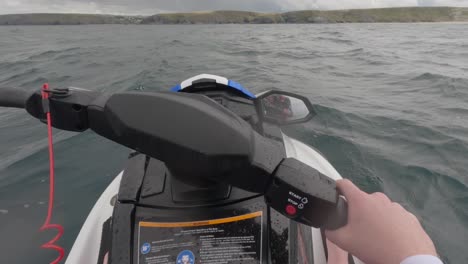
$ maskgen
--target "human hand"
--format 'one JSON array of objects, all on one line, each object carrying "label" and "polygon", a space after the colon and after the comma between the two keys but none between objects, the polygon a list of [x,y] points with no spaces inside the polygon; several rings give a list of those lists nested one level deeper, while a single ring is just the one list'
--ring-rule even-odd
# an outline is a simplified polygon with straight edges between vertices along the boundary
[{"label": "human hand", "polygon": [[334,231],[326,230],[326,237],[342,249],[347,251],[361,260],[366,263],[397,264],[408,257],[421,254],[437,256],[436,250],[432,241],[424,230],[416,217],[404,209],[400,204],[392,202],[385,194],[381,193],[368,194],[362,191],[349,180],[338,180],[337,187],[346,198],[348,203],[348,224]]},{"label": "human hand", "polygon": [[345,251],[340,248],[336,245],[332,243],[329,239],[326,239],[327,253],[328,253],[327,264],[348,264],[348,252]]}]

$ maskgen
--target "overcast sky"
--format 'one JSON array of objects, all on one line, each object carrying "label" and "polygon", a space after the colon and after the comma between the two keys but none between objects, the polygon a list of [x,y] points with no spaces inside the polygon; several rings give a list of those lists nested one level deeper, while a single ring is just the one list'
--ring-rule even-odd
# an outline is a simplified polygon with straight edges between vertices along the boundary
[{"label": "overcast sky", "polygon": [[182,12],[216,10],[243,10],[263,12],[278,12],[305,9],[338,9],[361,8],[393,7],[398,6],[463,6],[468,7],[468,0],[96,0],[92,1],[86,0],[0,0],[0,14],[45,12],[50,13],[61,13],[65,12],[74,13],[98,13],[121,14],[138,14],[145,15],[166,12]]}]

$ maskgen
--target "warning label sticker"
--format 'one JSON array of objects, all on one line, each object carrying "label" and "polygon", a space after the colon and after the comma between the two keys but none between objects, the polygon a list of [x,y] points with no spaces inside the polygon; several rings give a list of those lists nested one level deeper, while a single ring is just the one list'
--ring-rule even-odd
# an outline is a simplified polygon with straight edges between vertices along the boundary
[{"label": "warning label sticker", "polygon": [[140,221],[138,228],[138,246],[139,250],[138,259],[138,264],[232,264],[236,263],[253,264],[261,263],[262,249],[261,251],[262,225],[262,211],[232,217],[200,221],[188,222],[158,222]]}]

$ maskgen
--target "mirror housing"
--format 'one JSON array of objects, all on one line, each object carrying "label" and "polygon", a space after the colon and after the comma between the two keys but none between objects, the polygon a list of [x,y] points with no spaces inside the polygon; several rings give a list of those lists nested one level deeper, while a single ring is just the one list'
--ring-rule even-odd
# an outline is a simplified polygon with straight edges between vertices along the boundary
[{"label": "mirror housing", "polygon": [[265,122],[274,123],[280,125],[284,125],[307,122],[313,118],[316,114],[311,102],[306,97],[289,92],[276,90],[270,90],[260,95],[256,98],[255,102],[260,119]]}]

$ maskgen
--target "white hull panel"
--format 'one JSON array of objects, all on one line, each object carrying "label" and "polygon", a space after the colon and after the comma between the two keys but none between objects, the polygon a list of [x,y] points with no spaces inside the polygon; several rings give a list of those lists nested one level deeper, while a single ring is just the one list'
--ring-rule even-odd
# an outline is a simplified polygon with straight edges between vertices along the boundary
[{"label": "white hull panel", "polygon": [[68,264],[92,264],[97,263],[100,247],[103,223],[112,216],[113,209],[113,205],[111,205],[112,198],[117,195],[119,188],[123,172],[121,172],[111,183],[102,194],[92,209],[78,235],[65,263]]},{"label": "white hull panel", "polygon": [[[99,253],[103,223],[112,216],[113,208],[111,201],[113,197],[117,195],[123,171],[111,183],[100,197],[91,211],[80,232],[66,261],[66,264],[79,264],[86,263],[92,264],[97,263]],[[287,157],[293,157],[305,163],[331,178],[335,180],[342,178],[336,170],[320,153],[309,146],[299,141],[289,137],[283,134]],[[312,228],[312,236],[314,256],[314,263],[319,264],[326,264],[326,260],[320,229]],[[356,264],[362,263],[355,258]]]}]

